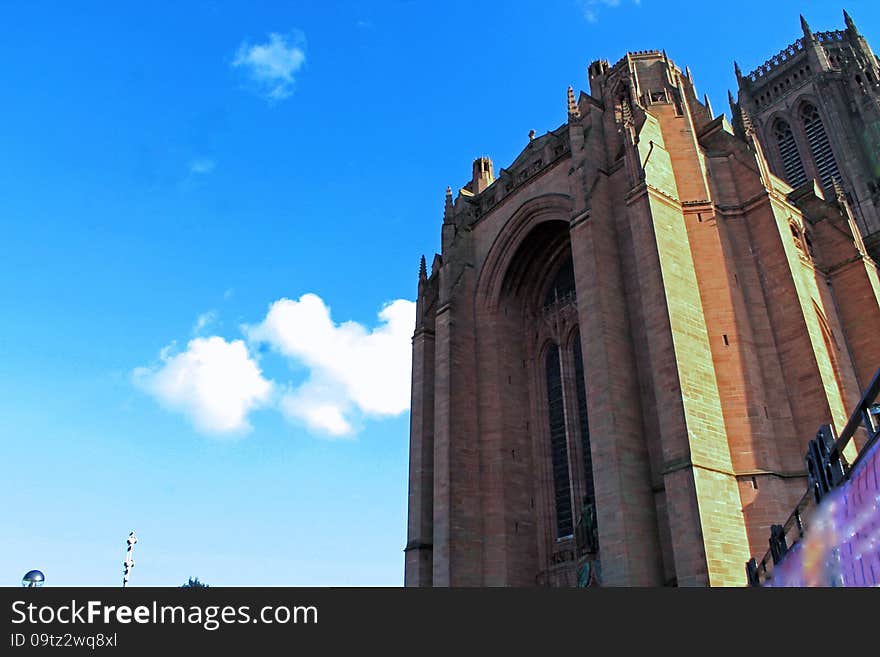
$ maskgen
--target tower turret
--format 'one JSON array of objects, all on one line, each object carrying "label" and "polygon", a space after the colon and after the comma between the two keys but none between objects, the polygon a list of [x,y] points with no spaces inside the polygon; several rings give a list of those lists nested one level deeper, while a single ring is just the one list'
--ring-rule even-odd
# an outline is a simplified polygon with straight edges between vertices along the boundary
[{"label": "tower turret", "polygon": [[859,33],[852,19],[846,10],[843,10],[844,19],[847,31],[851,32],[854,35],[858,37]]},{"label": "tower turret", "polygon": [[485,189],[495,180],[493,164],[489,157],[483,156],[474,160],[473,165],[473,172],[471,184],[471,191],[475,194],[481,193]]},{"label": "tower turret", "polygon": [[800,22],[804,37],[809,40],[812,40],[814,37],[813,33],[803,15],[800,15]]}]

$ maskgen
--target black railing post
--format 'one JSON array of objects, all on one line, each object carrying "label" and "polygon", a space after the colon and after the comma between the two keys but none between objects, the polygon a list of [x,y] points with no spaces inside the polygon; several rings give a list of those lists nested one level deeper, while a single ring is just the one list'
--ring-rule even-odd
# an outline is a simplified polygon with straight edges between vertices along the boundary
[{"label": "black railing post", "polygon": [[865,405],[862,410],[863,423],[868,433],[868,436],[871,437],[880,430],[880,403],[875,403],[870,405]]},{"label": "black railing post", "polygon": [[[793,544],[804,538],[805,533],[809,528],[812,511],[809,501],[811,496],[816,505],[831,491],[845,482],[864,455],[869,453],[874,441],[880,441],[880,369],[878,369],[863,394],[861,399],[836,440],[833,428],[829,425],[821,426],[814,439],[809,442],[805,458],[809,486],[784,525],[771,526],[770,549],[756,565],[753,559],[746,563],[747,576],[751,585],[757,576],[758,583],[772,579],[767,570],[771,558],[775,566],[787,555],[789,548],[786,542],[785,527],[797,526],[798,537],[793,537]],[[861,425],[867,430],[868,436],[857,457],[853,463],[848,463],[843,454]],[[839,565],[839,551],[836,547],[832,552],[832,557],[826,565],[829,586],[844,586],[844,581]]]},{"label": "black railing post", "polygon": [[752,558],[745,563],[746,569],[747,579],[749,586],[756,587],[760,587],[760,581],[756,559]]},{"label": "black railing post", "polygon": [[771,525],[771,535],[769,541],[770,548],[774,564],[774,566],[779,564],[786,554],[788,550],[785,537],[785,531],[783,525]]},{"label": "black railing post", "polygon": [[809,442],[805,458],[808,477],[810,487],[813,491],[817,504],[844,479],[845,475],[839,452],[835,449],[835,437],[831,425],[825,425],[821,426],[814,439]]}]

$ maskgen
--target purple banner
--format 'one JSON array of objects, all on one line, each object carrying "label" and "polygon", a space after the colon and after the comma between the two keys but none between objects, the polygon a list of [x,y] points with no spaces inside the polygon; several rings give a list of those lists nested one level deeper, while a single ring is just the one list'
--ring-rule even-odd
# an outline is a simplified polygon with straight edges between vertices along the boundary
[{"label": "purple banner", "polygon": [[863,587],[880,586],[880,440],[871,446],[868,454],[854,468],[848,481],[822,501],[812,519],[803,539],[790,550],[781,563],[774,567],[771,578],[764,585],[779,587],[828,586]]}]

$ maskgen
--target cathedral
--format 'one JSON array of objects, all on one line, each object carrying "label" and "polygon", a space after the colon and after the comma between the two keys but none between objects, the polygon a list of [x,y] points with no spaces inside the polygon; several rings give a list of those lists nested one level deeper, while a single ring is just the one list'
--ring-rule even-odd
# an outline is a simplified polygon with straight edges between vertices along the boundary
[{"label": "cathedral", "polygon": [[617,62],[597,61],[588,67],[589,93],[568,89],[567,120],[559,128],[530,140],[514,162],[498,171],[486,156],[473,161],[472,178],[455,193],[447,188],[439,255],[420,265],[413,351],[408,515],[405,573],[406,586],[745,586],[745,561],[766,551],[770,525],[784,520],[808,487],[803,452],[820,425],[830,423],[839,432],[880,363],[880,281],[875,260],[880,258],[880,72],[877,58],[846,13],[844,30],[814,33],[802,18],[803,37],[748,75],[735,66],[739,90],[730,121],[698,97],[690,70],[680,70],[664,51],[630,52]]}]

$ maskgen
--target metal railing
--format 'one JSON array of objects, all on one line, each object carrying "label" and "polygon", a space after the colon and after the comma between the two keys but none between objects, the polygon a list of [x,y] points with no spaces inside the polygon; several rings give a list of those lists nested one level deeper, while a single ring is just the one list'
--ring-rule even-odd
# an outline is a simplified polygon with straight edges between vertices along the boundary
[{"label": "metal railing", "polygon": [[[750,586],[760,586],[772,578],[773,568],[782,561],[789,550],[802,538],[819,503],[830,492],[848,481],[852,472],[880,436],[880,404],[876,403],[880,395],[880,369],[878,369],[856,408],[853,412],[839,437],[835,439],[831,425],[823,425],[819,430],[815,439],[811,440],[805,457],[809,486],[784,524],[771,526],[770,548],[759,562],[752,558],[745,564]],[[852,464],[847,463],[843,453],[860,427],[865,428],[867,439]]]}]

